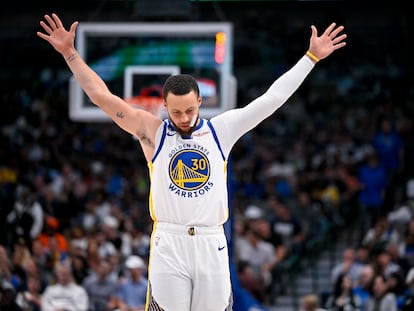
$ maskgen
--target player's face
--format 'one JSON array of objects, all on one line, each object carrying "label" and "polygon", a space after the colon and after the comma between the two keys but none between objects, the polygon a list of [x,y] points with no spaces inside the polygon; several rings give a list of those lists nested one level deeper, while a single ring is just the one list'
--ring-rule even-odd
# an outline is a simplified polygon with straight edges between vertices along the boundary
[{"label": "player's face", "polygon": [[196,95],[193,90],[189,93],[184,95],[175,95],[171,93],[168,94],[164,105],[168,113],[170,119],[179,132],[186,134],[191,133],[195,125],[198,118],[199,112],[199,108],[201,104],[201,97]]}]

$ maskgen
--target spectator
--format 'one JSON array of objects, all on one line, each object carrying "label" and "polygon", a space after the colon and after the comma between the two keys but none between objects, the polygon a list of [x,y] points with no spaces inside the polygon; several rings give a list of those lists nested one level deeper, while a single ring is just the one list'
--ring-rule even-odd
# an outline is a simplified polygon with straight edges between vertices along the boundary
[{"label": "spectator", "polygon": [[44,248],[40,241],[40,240],[37,239],[33,241],[32,248],[32,259],[37,267],[38,269],[38,276],[40,277],[42,285],[43,284],[48,284],[53,277],[54,273],[54,267],[49,265],[50,262],[48,254],[48,250]]},{"label": "spectator", "polygon": [[79,213],[76,218],[77,218],[75,222],[79,224],[83,230],[87,233],[91,233],[95,232],[96,228],[98,228],[100,223],[100,219],[97,213],[97,204],[96,202],[93,198],[89,197],[85,200],[84,206],[84,210]]},{"label": "spectator", "polygon": [[331,272],[331,282],[333,285],[336,284],[338,277],[342,274],[346,273],[350,276],[353,283],[357,280],[358,275],[361,268],[361,264],[355,261],[355,251],[353,248],[349,247],[343,250],[342,255],[342,261],[337,263],[333,268]]},{"label": "spectator", "polygon": [[253,226],[250,223],[246,225],[243,237],[238,238],[235,243],[235,250],[237,259],[248,263],[251,267],[255,276],[263,285],[268,293],[271,288],[272,280],[272,266],[275,262],[275,254],[276,254],[274,246],[269,242],[265,241]]},{"label": "spectator", "polygon": [[103,257],[100,253],[99,248],[99,242],[97,236],[96,238],[97,233],[96,235],[90,236],[88,240],[88,243],[86,251],[86,259],[89,269],[95,270],[99,265]]},{"label": "spectator", "polygon": [[369,249],[370,255],[375,255],[384,250],[387,249],[388,245],[395,243],[399,243],[400,239],[398,232],[393,228],[389,226],[388,219],[385,217],[380,217],[376,222],[373,227],[368,230],[363,238],[362,243],[365,246]]},{"label": "spectator", "polygon": [[32,257],[28,249],[23,240],[19,240],[14,246],[11,258],[11,278],[10,280],[12,284],[16,291],[20,291],[24,289],[27,279],[27,275],[26,271],[24,267],[26,261]]},{"label": "spectator", "polygon": [[[59,251],[67,253],[69,246],[66,237],[59,230],[59,222],[57,218],[52,216],[47,216],[45,222],[44,230],[39,234],[38,239],[41,243],[45,249],[49,250],[52,248]],[[50,244],[53,243],[53,246]]]},{"label": "spectator", "polygon": [[[101,225],[101,231],[104,236],[104,240],[105,242],[101,244],[101,248],[104,253],[103,256],[107,256],[113,253],[114,250],[121,253],[123,240],[122,236],[119,231],[120,226],[119,221],[114,215],[108,215],[103,218]],[[112,243],[112,246],[107,245]],[[108,248],[106,251],[104,248]]]},{"label": "spectator", "polygon": [[352,225],[356,217],[358,217],[358,197],[360,190],[360,186],[361,186],[355,173],[355,165],[348,163],[341,163],[337,169],[337,178],[339,185],[341,185],[340,189],[341,193],[341,213],[347,222],[347,224]]},{"label": "spectator", "polygon": [[363,266],[371,263],[370,253],[369,248],[361,244],[356,248],[355,253],[355,262]]},{"label": "spectator", "polygon": [[96,271],[92,272],[89,276],[85,278],[82,284],[88,294],[89,306],[90,309],[96,311],[108,311],[113,309],[111,307],[114,302],[115,298],[115,294],[117,290],[118,286],[118,282],[114,280],[110,277],[111,269],[111,265],[107,260],[102,260],[100,264],[96,267]]},{"label": "spectator", "polygon": [[405,296],[404,302],[401,310],[404,311],[410,311],[414,310],[414,267],[412,268],[411,268],[407,275],[405,282],[407,287],[407,290]]},{"label": "spectator", "polygon": [[123,275],[124,269],[122,261],[123,261],[125,257],[119,252],[116,252],[108,256],[107,260],[108,262],[111,266],[111,271],[109,275],[109,276],[112,280],[119,281],[119,280]]},{"label": "spectator", "polygon": [[[266,219],[261,216],[257,218],[249,220],[250,224],[249,224],[253,229],[260,237],[263,241],[269,243],[273,246],[274,254],[273,261],[267,263],[262,267],[262,271],[270,271],[271,275],[272,283],[268,289],[268,290],[272,292],[272,296],[276,295],[284,291],[286,286],[287,282],[288,273],[289,269],[287,260],[289,255],[287,247],[283,243],[283,238],[276,232],[272,230],[270,222]],[[247,216],[250,213],[246,213]]]},{"label": "spectator", "polygon": [[144,227],[138,225],[134,225],[134,226],[131,230],[130,234],[131,242],[130,240],[131,246],[131,253],[135,253],[142,257],[144,257],[148,256],[149,252],[150,244],[150,236],[149,234],[145,232],[145,228],[142,228]]},{"label": "spectator", "polygon": [[345,273],[339,275],[334,286],[334,290],[332,294],[328,298],[326,304],[326,308],[330,311],[344,311],[342,310],[351,311],[361,311],[361,301],[358,295],[355,294],[353,290],[353,285],[351,277],[349,273],[345,272]]},{"label": "spectator", "polygon": [[359,270],[357,279],[355,284],[353,290],[356,296],[358,296],[360,301],[361,301],[361,311],[366,311],[366,303],[368,299],[371,295],[371,287],[375,273],[374,269],[371,265],[367,264],[367,265],[362,266]]},{"label": "spectator", "polygon": [[396,198],[395,196],[397,187],[400,185],[398,178],[402,170],[400,164],[403,160],[404,154],[404,142],[402,138],[394,128],[391,119],[383,118],[380,122],[379,128],[373,138],[372,144],[377,153],[378,153],[380,164],[384,169],[388,177],[388,185],[385,193],[384,194],[384,205],[386,213],[390,212]]},{"label": "spectator", "polygon": [[379,128],[375,134],[372,143],[374,148],[378,154],[380,162],[386,171],[390,176],[394,176],[397,172],[403,157],[403,149],[404,143],[400,136],[393,127],[391,120],[383,118],[380,122]]},{"label": "spectator", "polygon": [[71,227],[67,236],[68,236],[69,244],[68,242],[69,251],[70,255],[77,254],[75,255],[80,255],[84,256],[86,253],[87,246],[88,244],[88,240],[86,234],[86,232],[83,227],[79,224],[75,223]]},{"label": "spectator", "polygon": [[326,311],[325,309],[319,308],[319,300],[317,296],[313,294],[310,294],[303,296],[300,303],[300,311]]},{"label": "spectator", "polygon": [[258,233],[260,237],[263,241],[271,243],[273,245],[275,252],[274,262],[270,264],[269,269],[273,269],[281,262],[286,259],[287,253],[287,249],[283,242],[282,236],[276,232],[272,230],[270,222],[266,219],[262,211],[258,206],[250,205],[245,212],[246,221],[248,222],[247,226],[250,226],[254,231]]},{"label": "spectator", "polygon": [[25,311],[42,311],[41,304],[41,297],[42,285],[40,279],[36,276],[28,276],[27,282],[27,289],[17,293],[16,301],[17,305]]},{"label": "spectator", "polygon": [[373,227],[381,215],[384,201],[384,193],[386,189],[388,181],[386,172],[379,162],[379,158],[377,153],[371,150],[366,157],[366,163],[364,163],[359,167],[357,176],[358,178],[358,182],[361,187],[359,194],[358,204],[360,205],[361,233],[367,232],[369,228]]},{"label": "spectator", "polygon": [[311,239],[315,237],[320,237],[327,233],[330,227],[331,222],[325,211],[324,212],[323,204],[313,199],[310,193],[302,190],[298,193],[297,198],[298,198],[296,208],[297,206],[297,215],[302,216],[299,218],[306,239]]},{"label": "spectator", "polygon": [[410,219],[403,236],[399,244],[399,254],[401,254],[401,257],[405,259],[408,263],[410,266],[414,266],[414,217]]},{"label": "spectator", "polygon": [[300,223],[290,210],[285,202],[280,202],[280,204],[276,204],[275,207],[274,214],[270,216],[271,227],[274,232],[282,237],[283,244],[287,247],[288,254],[295,254],[299,256],[303,254],[304,248],[305,237]]},{"label": "spectator", "polygon": [[395,294],[389,291],[386,281],[385,277],[382,275],[376,275],[374,278],[373,283],[371,287],[372,294],[370,298],[368,299],[366,307],[366,311],[397,311],[397,300]]},{"label": "spectator", "polygon": [[408,272],[411,266],[410,263],[405,256],[403,256],[400,252],[399,245],[396,243],[392,243],[390,244],[389,244],[386,250],[390,255],[391,259],[392,262],[396,264],[400,267],[400,271],[402,275],[407,275]]},{"label": "spectator", "polygon": [[81,255],[77,254],[72,254],[71,257],[71,267],[75,283],[81,285],[85,279],[89,274],[89,269],[87,261],[85,257]]},{"label": "spectator", "polygon": [[403,237],[406,229],[410,222],[413,218],[414,214],[414,208],[411,206],[413,202],[409,201],[405,201],[407,202],[398,202],[394,205],[394,209],[387,214],[387,218],[390,225],[396,229],[401,237]]},{"label": "spectator", "polygon": [[18,305],[16,302],[16,290],[10,282],[6,279],[2,279],[1,281],[0,279],[0,310],[5,311],[22,311],[22,310]]},{"label": "spectator", "polygon": [[127,258],[125,265],[126,269],[127,267],[126,279],[122,281],[116,294],[117,299],[116,306],[120,311],[144,311],[146,300],[148,279],[143,275],[146,271],[146,265],[142,258],[136,255],[132,255]]},{"label": "spectator", "polygon": [[397,301],[397,306],[398,310],[401,310],[405,302],[406,291],[407,289],[405,282],[404,275],[400,272],[396,271],[398,272],[393,272],[388,276],[386,280],[389,291],[395,294]]},{"label": "spectator", "polygon": [[96,232],[94,236],[95,237],[98,244],[98,249],[99,257],[102,258],[107,258],[112,255],[118,252],[113,242],[109,240],[108,239],[107,235],[101,230],[101,231]]},{"label": "spectator", "polygon": [[262,282],[258,279],[249,263],[245,261],[239,261],[237,265],[237,276],[241,286],[245,289],[255,298],[260,302],[264,303],[266,299],[266,290]]},{"label": "spectator", "polygon": [[402,273],[402,270],[400,266],[394,262],[393,263],[391,255],[387,250],[383,250],[375,257],[376,261],[375,260],[374,268],[376,269],[376,273],[382,275],[387,279],[394,273]]},{"label": "spectator", "polygon": [[96,206],[95,211],[95,213],[98,217],[100,222],[105,222],[105,218],[111,214],[111,203],[110,203],[108,194],[104,189],[100,189],[95,192],[95,196],[94,198]]},{"label": "spectator", "polygon": [[41,205],[37,199],[34,191],[30,185],[19,185],[17,188],[17,199],[15,202],[13,210],[8,214],[6,219],[8,230],[11,235],[9,243],[13,244],[16,243],[19,238],[22,238],[30,251],[32,248],[32,242],[41,232],[43,228],[43,223],[44,213]]},{"label": "spectator", "polygon": [[42,311],[88,311],[88,295],[86,291],[82,286],[78,285],[74,282],[70,268],[63,264],[56,264],[55,270],[56,282],[52,284],[47,285],[41,297]]}]

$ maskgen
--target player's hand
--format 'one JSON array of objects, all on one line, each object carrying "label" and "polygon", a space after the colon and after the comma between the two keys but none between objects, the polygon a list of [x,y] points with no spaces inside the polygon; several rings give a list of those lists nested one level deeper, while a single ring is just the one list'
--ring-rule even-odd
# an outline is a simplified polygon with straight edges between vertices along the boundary
[{"label": "player's hand", "polygon": [[74,44],[75,34],[78,23],[77,21],[73,23],[68,32],[64,27],[62,22],[58,16],[54,12],[51,16],[47,15],[44,16],[45,20],[40,21],[40,26],[44,29],[45,33],[38,31],[37,35],[48,42],[59,52],[63,55],[71,52],[74,48]]},{"label": "player's hand", "polygon": [[331,23],[326,29],[319,37],[318,32],[315,26],[313,24],[311,27],[312,34],[310,40],[309,51],[314,55],[320,60],[325,58],[331,54],[332,52],[345,46],[347,42],[343,41],[347,38],[347,34],[340,34],[344,30],[344,26],[340,26],[336,27],[336,23]]}]

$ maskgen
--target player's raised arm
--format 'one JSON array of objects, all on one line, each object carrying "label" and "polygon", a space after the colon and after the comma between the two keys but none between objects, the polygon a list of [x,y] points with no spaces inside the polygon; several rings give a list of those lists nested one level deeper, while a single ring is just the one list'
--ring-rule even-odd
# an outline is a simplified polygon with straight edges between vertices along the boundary
[{"label": "player's raised arm", "polygon": [[69,30],[66,30],[61,20],[55,13],[50,16],[46,14],[40,24],[45,32],[37,32],[37,35],[51,44],[53,48],[62,55],[77,81],[83,90],[94,104],[98,106],[116,122],[121,128],[137,137],[140,141],[147,159],[151,158],[154,142],[156,130],[162,121],[157,117],[146,111],[133,108],[121,98],[111,93],[105,83],[85,62],[78,53],[74,45],[76,29],[78,25],[77,20],[72,24]]}]

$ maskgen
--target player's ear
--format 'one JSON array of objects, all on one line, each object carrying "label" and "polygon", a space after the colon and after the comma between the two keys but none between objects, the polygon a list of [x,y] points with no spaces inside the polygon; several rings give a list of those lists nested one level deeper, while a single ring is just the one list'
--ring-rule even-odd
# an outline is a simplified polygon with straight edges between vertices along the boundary
[{"label": "player's ear", "polygon": [[202,96],[199,96],[197,100],[198,102],[198,107],[200,107],[202,103]]}]

